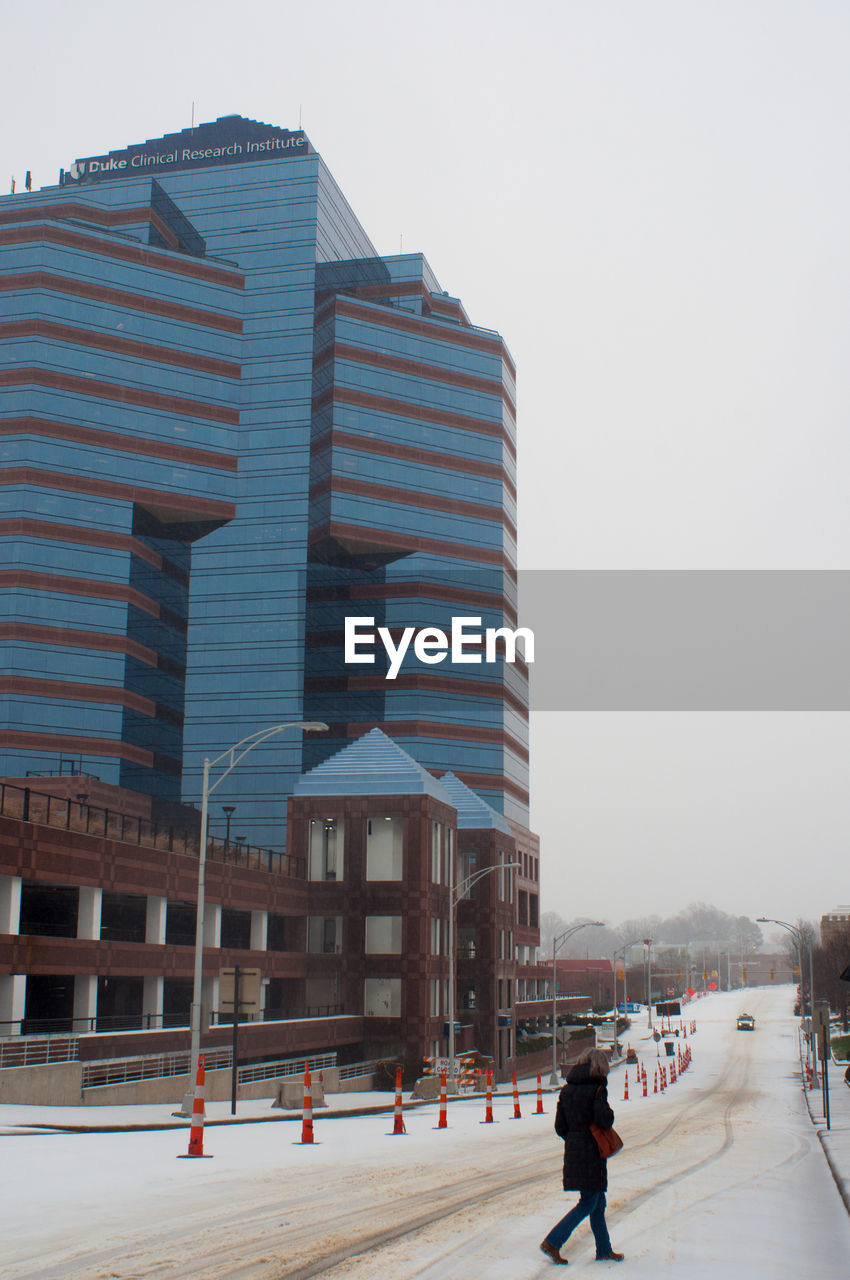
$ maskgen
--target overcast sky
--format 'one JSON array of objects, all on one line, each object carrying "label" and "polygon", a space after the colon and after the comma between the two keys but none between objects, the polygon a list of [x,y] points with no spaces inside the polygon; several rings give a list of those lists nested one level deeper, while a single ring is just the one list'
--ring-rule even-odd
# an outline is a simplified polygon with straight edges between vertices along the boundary
[{"label": "overcast sky", "polygon": [[[288,128],[303,123],[381,253],[423,250],[445,289],[461,297],[473,322],[501,331],[518,362],[521,564],[528,569],[847,569],[850,540],[848,406],[850,7],[842,0],[616,0],[399,2],[152,0],[134,9],[101,0],[5,7],[0,182],[50,184],[71,160],[159,136],[196,123],[234,112]],[[617,920],[706,900],[734,914],[816,917],[849,897],[848,714],[540,713],[533,721],[532,822],[543,838],[543,910]]]}]

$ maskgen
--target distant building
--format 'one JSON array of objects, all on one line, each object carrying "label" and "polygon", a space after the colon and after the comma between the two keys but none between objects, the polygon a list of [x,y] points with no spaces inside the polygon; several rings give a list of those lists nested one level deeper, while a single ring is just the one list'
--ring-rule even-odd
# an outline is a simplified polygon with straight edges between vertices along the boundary
[{"label": "distant building", "polygon": [[614,998],[613,975],[613,964],[610,958],[560,959],[556,960],[559,988],[564,995],[586,995],[594,1008],[600,1010],[613,1008]]},{"label": "distant building", "polygon": [[845,905],[836,907],[821,917],[820,927],[821,941],[822,946],[827,947],[834,942],[843,942],[850,943],[850,906]]}]

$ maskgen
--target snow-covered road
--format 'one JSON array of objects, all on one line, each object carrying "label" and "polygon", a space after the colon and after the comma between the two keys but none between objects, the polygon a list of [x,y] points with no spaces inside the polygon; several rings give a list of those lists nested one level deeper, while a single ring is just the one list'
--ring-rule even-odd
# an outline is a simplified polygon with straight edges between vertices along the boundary
[{"label": "snow-covered road", "polygon": [[[358,1280],[467,1280],[524,1280],[556,1274],[536,1244],[574,1198],[560,1191],[561,1145],[551,1130],[555,1096],[546,1094],[544,1116],[533,1115],[534,1099],[523,1098],[523,1120],[514,1120],[507,1094],[494,1104],[498,1124],[485,1126],[481,1099],[451,1104],[448,1130],[437,1130],[435,1107],[406,1113],[407,1137],[390,1137],[391,1116],[330,1119],[317,1112],[315,1146],[295,1145],[300,1129],[287,1123],[209,1128],[204,1143],[213,1160],[176,1160],[186,1136],[175,1131],[105,1135],[11,1134],[2,1137],[3,1275],[10,1280],[148,1280],[274,1280],[321,1275]],[[656,1050],[643,1025],[633,1027],[631,1042],[647,1063],[651,1095],[643,1099],[630,1069],[630,1101],[623,1101],[623,1068],[612,1073],[609,1091],[626,1148],[611,1164],[608,1220],[614,1246],[626,1253],[629,1276],[657,1280],[796,1279],[814,1273],[822,1280],[845,1280],[850,1256],[850,1221],[833,1182],[800,1089],[790,991],[785,988],[714,995],[689,1006],[697,1023],[691,1068],[664,1094],[651,1094]],[[572,1268],[600,1273],[586,1223],[564,1249]],[[736,1032],[734,1018],[745,1005],[758,1019],[755,1034]],[[9,1123],[11,1108],[1,1108],[0,1121]]]}]

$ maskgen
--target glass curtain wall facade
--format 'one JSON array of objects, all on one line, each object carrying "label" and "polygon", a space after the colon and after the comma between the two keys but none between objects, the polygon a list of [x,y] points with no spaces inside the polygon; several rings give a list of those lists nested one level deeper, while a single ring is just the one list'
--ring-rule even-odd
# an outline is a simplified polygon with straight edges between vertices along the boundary
[{"label": "glass curtain wall facade", "polygon": [[[78,665],[48,662],[35,631],[22,651],[19,625],[42,626],[56,596],[49,591],[31,619],[19,600],[4,628],[14,680],[58,679],[121,688],[124,701],[86,703],[65,693],[36,726],[31,707],[9,701],[0,772],[15,776],[59,752],[63,730],[87,767],[99,774],[104,761],[84,740],[106,736],[133,745],[148,706],[126,705],[128,691],[168,709],[148,741],[144,766],[126,759],[107,779],[173,798],[179,785],[181,716],[184,799],[197,803],[202,762],[258,728],[308,718],[328,721],[331,733],[302,740],[297,730],[273,739],[230,775],[217,791],[212,831],[221,805],[236,805],[231,831],[255,844],[282,845],[287,798],[301,772],[377,724],[429,770],[454,772],[514,820],[527,821],[527,680],[521,663],[482,678],[477,667],[447,667],[390,682],[342,664],[342,613],[357,610],[391,626],[450,625],[453,614],[482,616],[482,625],[515,625],[514,369],[499,335],[471,326],[459,301],[444,294],[420,255],[381,259],[328,171],[303,134],[231,117],[73,166],[59,187],[0,200],[0,217],[15,220],[37,203],[57,225],[87,242],[29,249],[2,240],[5,277],[30,276],[23,286],[3,286],[16,324],[29,315],[37,287],[65,326],[96,334],[93,339],[2,330],[13,379],[55,350],[71,387],[73,409],[40,401],[50,390],[18,381],[3,418],[58,421],[53,437],[4,428],[7,472],[4,494],[19,493],[9,475],[31,488],[3,512],[6,537],[15,532],[15,570],[110,580],[128,599],[64,592],[63,626],[118,635],[124,648],[82,648]],[[89,476],[83,495],[66,493],[46,518],[78,531],[66,545],[19,523],[50,489],[19,469],[60,449],[62,474]],[[178,506],[91,493],[90,475],[181,495]],[[143,578],[159,610],[155,635],[131,593]],[[78,533],[91,523],[134,543],[106,550]],[[116,295],[86,300],[72,285],[79,275]],[[195,404],[195,412],[155,402],[165,395]],[[145,644],[158,655],[139,683]],[[134,350],[113,349],[122,334]],[[123,245],[123,256],[94,245]],[[24,748],[22,731],[40,739]]]},{"label": "glass curtain wall facade", "polygon": [[4,201],[0,210],[0,347],[2,354],[0,412],[0,544],[2,548],[0,611],[0,749],[4,776],[87,772],[121,786],[179,802],[182,764],[191,545],[234,517],[244,275],[233,266],[207,259],[202,239],[150,178],[128,190],[111,210],[93,209],[66,194]]}]

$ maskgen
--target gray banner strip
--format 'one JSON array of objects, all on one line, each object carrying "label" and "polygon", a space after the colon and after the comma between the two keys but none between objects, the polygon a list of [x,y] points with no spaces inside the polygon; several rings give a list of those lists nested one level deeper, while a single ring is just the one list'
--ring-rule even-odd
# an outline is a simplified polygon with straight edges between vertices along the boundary
[{"label": "gray banner strip", "polygon": [[519,624],[535,631],[535,661],[530,671],[532,710],[617,711],[850,711],[850,572],[838,571],[524,571],[519,579]]}]

